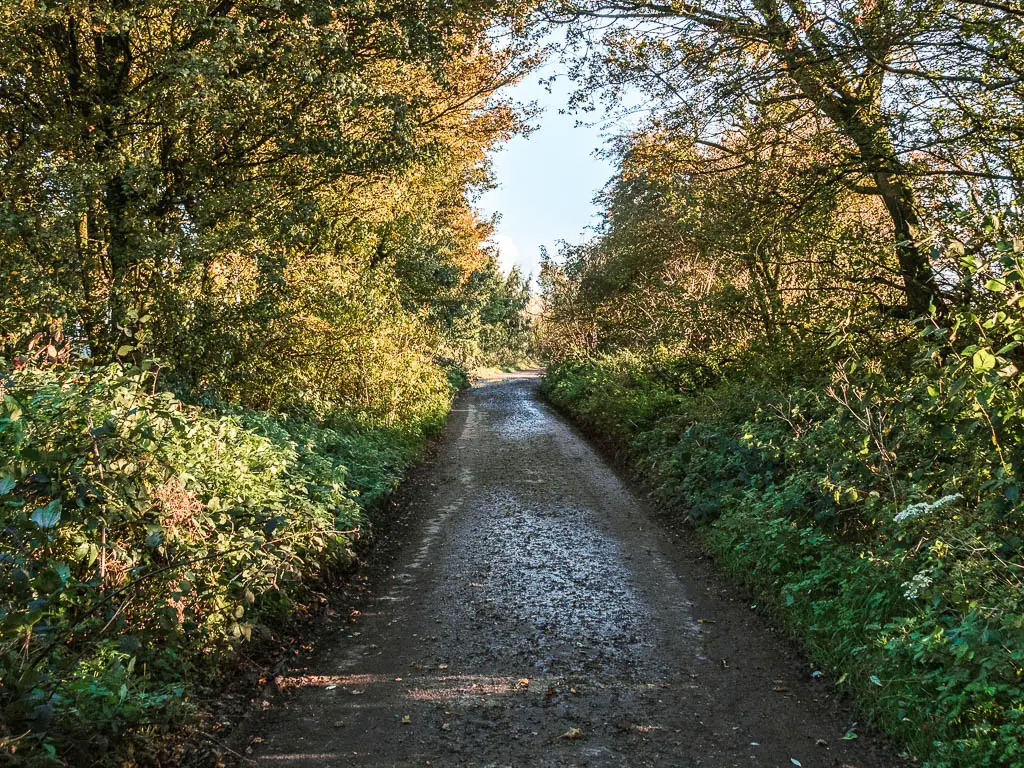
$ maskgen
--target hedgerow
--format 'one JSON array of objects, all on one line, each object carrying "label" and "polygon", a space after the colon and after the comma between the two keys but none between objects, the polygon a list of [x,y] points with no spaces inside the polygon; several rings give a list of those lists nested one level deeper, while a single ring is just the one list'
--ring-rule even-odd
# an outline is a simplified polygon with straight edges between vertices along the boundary
[{"label": "hedgerow", "polygon": [[[1001,310],[991,318],[927,328],[890,359],[843,359],[838,341],[835,368],[807,366],[798,384],[771,370],[771,354],[754,350],[741,354],[696,388],[687,376],[664,376],[664,357],[617,353],[551,366],[543,388],[555,404],[613,443],[650,485],[670,519],[695,522],[700,540],[729,572],[753,587],[759,599],[857,699],[868,720],[895,735],[925,767],[1024,765],[1024,570],[1019,495],[1020,420],[1024,407],[1013,360],[1021,329]],[[704,363],[683,357],[674,370]],[[915,360],[909,372],[901,361]]]},{"label": "hedgerow", "polygon": [[98,753],[130,754],[134,740],[181,723],[192,713],[195,687],[210,678],[231,654],[255,637],[265,636],[320,584],[350,565],[354,537],[366,525],[367,513],[394,490],[409,460],[421,449],[425,431],[437,426],[448,408],[450,393],[421,409],[432,417],[386,427],[352,417],[337,417],[334,423],[243,410],[203,408],[187,404],[156,386],[156,367],[114,364],[101,367],[24,367],[0,378],[0,707],[6,749],[10,754],[47,755],[65,762],[92,762]]}]

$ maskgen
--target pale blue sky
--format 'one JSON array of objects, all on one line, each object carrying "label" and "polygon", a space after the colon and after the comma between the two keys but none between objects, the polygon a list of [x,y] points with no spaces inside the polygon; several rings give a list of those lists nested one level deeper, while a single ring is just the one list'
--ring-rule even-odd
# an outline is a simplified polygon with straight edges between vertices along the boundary
[{"label": "pale blue sky", "polygon": [[511,89],[508,96],[521,102],[535,101],[545,110],[533,120],[538,127],[528,136],[515,138],[494,154],[494,171],[499,187],[481,196],[479,207],[486,216],[498,211],[501,215],[493,241],[499,247],[501,264],[506,268],[516,263],[525,274],[538,275],[539,247],[545,245],[554,253],[559,239],[577,243],[583,239],[585,229],[597,221],[593,197],[613,174],[613,167],[605,160],[594,156],[594,151],[603,145],[600,127],[577,126],[577,117],[559,113],[566,105],[573,85],[564,77],[555,82],[550,92],[537,81],[561,70],[557,55],[553,61]]}]

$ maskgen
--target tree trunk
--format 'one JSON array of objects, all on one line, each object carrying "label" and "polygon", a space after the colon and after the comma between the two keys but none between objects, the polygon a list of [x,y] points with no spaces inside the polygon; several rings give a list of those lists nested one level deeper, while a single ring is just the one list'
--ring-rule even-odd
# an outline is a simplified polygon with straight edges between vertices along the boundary
[{"label": "tree trunk", "polygon": [[892,221],[894,246],[900,275],[903,282],[907,308],[913,316],[927,315],[933,308],[941,312],[944,306],[929,259],[928,251],[923,241],[921,220],[916,192],[909,181],[881,117],[880,96],[876,96],[874,107],[865,111],[869,118],[865,119],[864,114],[849,119],[843,127],[844,131],[857,145],[865,171],[872,179]]},{"label": "tree trunk", "polygon": [[938,310],[942,310],[942,302],[927,252],[921,243],[920,222],[914,191],[909,183],[887,170],[877,170],[872,175],[893,223],[896,253],[909,309],[917,316],[927,314],[933,305]]},{"label": "tree trunk", "polygon": [[[114,152],[118,138],[117,133],[132,64],[130,39],[126,32],[99,31],[94,34],[93,42],[96,62],[97,86],[97,106],[99,135],[95,145],[97,157],[101,164],[112,163],[111,174],[102,191],[102,202],[106,215],[107,234],[106,253],[109,270],[108,315],[107,332],[97,351],[102,357],[112,358],[121,340],[121,329],[128,324],[128,314],[132,307],[131,294],[132,265],[136,257],[131,251],[131,219],[129,194],[124,175]],[[128,4],[122,0],[114,6],[121,11]]]}]

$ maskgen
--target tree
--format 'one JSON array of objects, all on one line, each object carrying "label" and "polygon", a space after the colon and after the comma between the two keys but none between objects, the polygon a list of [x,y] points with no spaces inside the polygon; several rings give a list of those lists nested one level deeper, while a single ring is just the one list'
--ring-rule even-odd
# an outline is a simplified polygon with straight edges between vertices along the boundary
[{"label": "tree", "polygon": [[[925,216],[923,179],[938,177],[970,182],[979,179],[1014,186],[1014,163],[999,146],[1020,132],[1020,121],[1012,118],[1021,96],[1020,50],[1006,30],[1020,30],[1023,16],[1009,5],[984,3],[953,3],[943,0],[884,2],[873,0],[700,0],[693,2],[556,1],[546,5],[550,19],[576,24],[578,42],[597,30],[607,49],[598,67],[581,64],[577,73],[587,76],[586,91],[596,84],[613,86],[636,85],[652,95],[656,110],[679,129],[706,140],[726,130],[731,119],[759,104],[792,104],[824,118],[841,140],[832,161],[837,177],[854,190],[879,197],[887,209],[908,311],[919,315],[945,303],[929,256],[932,239]],[[950,106],[974,104],[978,115],[967,124],[950,120]],[[993,98],[1003,99],[1000,121],[980,117]]]},{"label": "tree", "polygon": [[[494,24],[515,19],[516,2],[407,3],[403,0],[276,2],[109,0],[43,6],[26,0],[0,7],[0,193],[1,319],[7,350],[21,348],[37,331],[60,330],[79,354],[95,362],[150,353],[170,363],[181,389],[211,389],[265,408],[298,396],[325,381],[311,370],[329,345],[308,350],[327,334],[352,331],[355,316],[363,338],[417,339],[417,355],[428,357],[443,330],[429,304],[459,300],[470,276],[484,261],[479,248],[488,231],[471,208],[469,193],[489,182],[486,150],[523,127],[517,107],[495,94],[532,67],[529,45],[494,31]],[[390,334],[388,316],[399,327],[418,325],[415,334]],[[397,314],[374,309],[381,302],[395,302]],[[319,369],[336,374],[341,358]]]},{"label": "tree", "polygon": [[599,349],[626,348],[640,352],[659,347],[693,351],[717,350],[725,357],[759,339],[774,346],[798,344],[809,335],[822,334],[842,316],[857,315],[860,330],[870,331],[899,294],[898,276],[878,243],[886,215],[881,203],[829,182],[820,158],[830,152],[830,135],[817,132],[814,120],[807,116],[780,135],[778,105],[763,117],[754,116],[711,148],[664,129],[658,122],[642,125],[616,142],[617,173],[598,199],[604,210],[598,237],[583,246],[566,249],[561,281],[548,281],[549,306],[565,327],[572,316],[594,322]]}]

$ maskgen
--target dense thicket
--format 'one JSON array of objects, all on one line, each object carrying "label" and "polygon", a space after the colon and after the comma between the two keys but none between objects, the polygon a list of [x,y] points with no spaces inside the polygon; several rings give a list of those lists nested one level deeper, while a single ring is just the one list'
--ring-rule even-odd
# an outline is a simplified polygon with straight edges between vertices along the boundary
[{"label": "dense thicket", "polygon": [[489,183],[487,151],[523,127],[521,110],[496,94],[531,68],[530,54],[511,34],[522,21],[514,3],[387,0],[287,2],[113,0],[46,3],[18,0],[0,5],[0,755],[90,763],[104,758],[152,761],[145,738],[193,710],[195,687],[217,670],[220,655],[252,637],[265,637],[320,582],[350,563],[352,542],[445,414],[466,367],[506,362],[525,353],[527,286],[519,274],[502,275],[485,244],[491,226],[473,210],[474,195]]},{"label": "dense thicket", "polygon": [[[465,356],[494,281],[473,275],[494,270],[479,247],[488,230],[472,213],[466,191],[485,182],[485,150],[520,127],[514,109],[494,97],[496,89],[515,80],[528,62],[514,49],[484,36],[500,8],[490,3],[191,3],[5,3],[2,13],[0,116],[3,273],[2,324],[7,355],[26,352],[26,342],[39,332],[58,332],[69,353],[104,362],[141,353],[173,361],[172,377],[190,390],[208,387],[262,408],[318,397],[328,407],[345,398],[385,411],[407,398],[374,390],[344,371],[366,355],[402,367],[430,352],[436,331]],[[384,329],[372,342],[360,328]]]},{"label": "dense thicket", "polygon": [[630,109],[645,95],[640,119],[612,148],[619,169],[600,197],[605,222],[597,237],[544,263],[542,343],[555,362],[545,384],[552,399],[615,443],[656,489],[669,510],[696,523],[704,541],[730,569],[748,581],[842,682],[855,688],[872,720],[900,736],[928,766],[1023,765],[1022,672],[1024,661],[1024,573],[1021,345],[1024,340],[1024,242],[1020,216],[1024,13],[1002,3],[755,0],[663,3],[552,3],[550,13],[575,24],[582,105],[627,93]]}]

